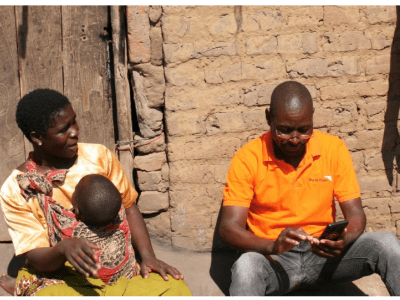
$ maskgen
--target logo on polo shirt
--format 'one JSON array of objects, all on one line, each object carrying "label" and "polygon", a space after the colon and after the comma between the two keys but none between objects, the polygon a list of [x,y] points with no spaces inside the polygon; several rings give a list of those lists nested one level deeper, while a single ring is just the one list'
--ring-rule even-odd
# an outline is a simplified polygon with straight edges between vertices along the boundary
[{"label": "logo on polo shirt", "polygon": [[309,181],[312,182],[325,182],[332,181],[332,176],[328,175],[326,175],[322,178],[309,178]]}]

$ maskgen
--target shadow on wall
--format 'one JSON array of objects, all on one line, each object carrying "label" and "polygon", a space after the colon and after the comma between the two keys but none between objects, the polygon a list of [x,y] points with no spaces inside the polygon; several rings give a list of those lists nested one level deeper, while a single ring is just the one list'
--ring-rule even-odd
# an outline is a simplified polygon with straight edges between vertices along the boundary
[{"label": "shadow on wall", "polygon": [[[396,6],[397,21],[392,44],[390,62],[389,85],[387,103],[387,107],[384,120],[385,126],[382,147],[382,158],[385,168],[386,175],[390,185],[393,185],[393,174],[399,175],[400,169],[399,165],[400,161],[399,157],[400,153],[400,137],[397,124],[400,106],[400,17],[400,6]],[[396,166],[394,166],[393,162],[394,158],[396,161]],[[397,191],[400,187],[397,187],[397,182],[395,182]]]},{"label": "shadow on wall", "polygon": [[229,296],[229,288],[231,281],[231,268],[238,256],[237,251],[231,250],[226,246],[224,244],[218,234],[218,230],[220,223],[221,216],[221,212],[222,204],[217,219],[215,230],[213,235],[212,250],[210,272],[210,276],[220,289],[226,296]]}]

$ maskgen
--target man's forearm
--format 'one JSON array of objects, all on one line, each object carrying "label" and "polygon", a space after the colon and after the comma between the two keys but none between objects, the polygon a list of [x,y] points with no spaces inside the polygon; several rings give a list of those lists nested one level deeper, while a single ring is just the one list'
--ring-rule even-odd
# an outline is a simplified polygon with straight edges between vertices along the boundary
[{"label": "man's forearm", "polygon": [[364,232],[365,228],[365,215],[364,218],[362,216],[358,216],[355,218],[353,217],[350,221],[349,219],[349,224],[347,228],[347,231],[345,235],[345,240],[346,246],[350,245],[355,241],[357,240],[360,235]]},{"label": "man's forearm", "polygon": [[224,242],[234,249],[243,252],[256,252],[260,253],[264,255],[269,255],[273,254],[274,241],[265,239],[258,237],[251,232],[247,230],[240,228],[236,228],[220,226],[219,233]]},{"label": "man's forearm", "polygon": [[340,203],[345,219],[349,221],[349,225],[347,227],[347,231],[344,238],[346,246],[350,245],[364,232],[366,224],[366,217],[362,207],[361,200],[360,198],[355,198],[357,199],[350,200]]},{"label": "man's forearm", "polygon": [[244,252],[257,252],[265,255],[269,254],[273,254],[274,241],[261,238],[258,237],[246,229],[246,222],[248,214],[248,208],[236,206],[221,206],[221,217],[219,227],[219,234],[222,240],[231,247],[236,250]]}]

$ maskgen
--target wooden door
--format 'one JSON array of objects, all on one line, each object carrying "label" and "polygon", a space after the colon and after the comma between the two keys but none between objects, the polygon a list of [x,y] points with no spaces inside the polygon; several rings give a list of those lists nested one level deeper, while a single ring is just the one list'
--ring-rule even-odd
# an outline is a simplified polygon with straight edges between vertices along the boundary
[{"label": "wooden door", "polygon": [[111,81],[108,50],[108,44],[109,38],[108,31],[108,6],[62,6],[63,44],[64,80],[64,94],[70,99],[77,114],[80,127],[80,141],[85,142],[99,143],[105,145],[112,150],[114,146],[114,135],[112,101]]},{"label": "wooden door", "polygon": [[[9,175],[13,169],[23,162],[25,158],[24,143],[23,135],[16,124],[15,115],[16,105],[20,97],[20,88],[18,70],[18,62],[16,32],[16,24],[15,20],[14,7],[6,6],[0,6],[0,39],[3,43],[0,43],[0,126],[0,183],[2,184]],[[1,211],[0,216],[0,241],[8,241],[10,240],[3,216]]]},{"label": "wooden door", "polygon": [[[66,95],[72,103],[75,110],[80,127],[80,142],[99,143],[107,146],[110,150],[114,150],[113,100],[111,86],[109,45],[109,7],[103,6],[0,6],[0,68],[0,141],[0,187],[10,174],[12,170],[23,162],[32,148],[29,142],[24,138],[15,121],[15,111],[17,103],[22,96],[38,88],[48,88],[56,90]],[[2,217],[0,215],[0,241],[9,240],[8,234]]]}]

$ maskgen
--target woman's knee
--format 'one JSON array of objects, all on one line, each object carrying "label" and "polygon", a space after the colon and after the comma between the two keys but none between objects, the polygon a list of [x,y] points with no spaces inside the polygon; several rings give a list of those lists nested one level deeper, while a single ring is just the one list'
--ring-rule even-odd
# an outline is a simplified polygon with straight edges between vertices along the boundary
[{"label": "woman's knee", "polygon": [[181,279],[178,280],[169,275],[168,274],[169,281],[168,279],[169,288],[167,292],[162,295],[164,296],[192,296],[192,294],[185,281]]}]

